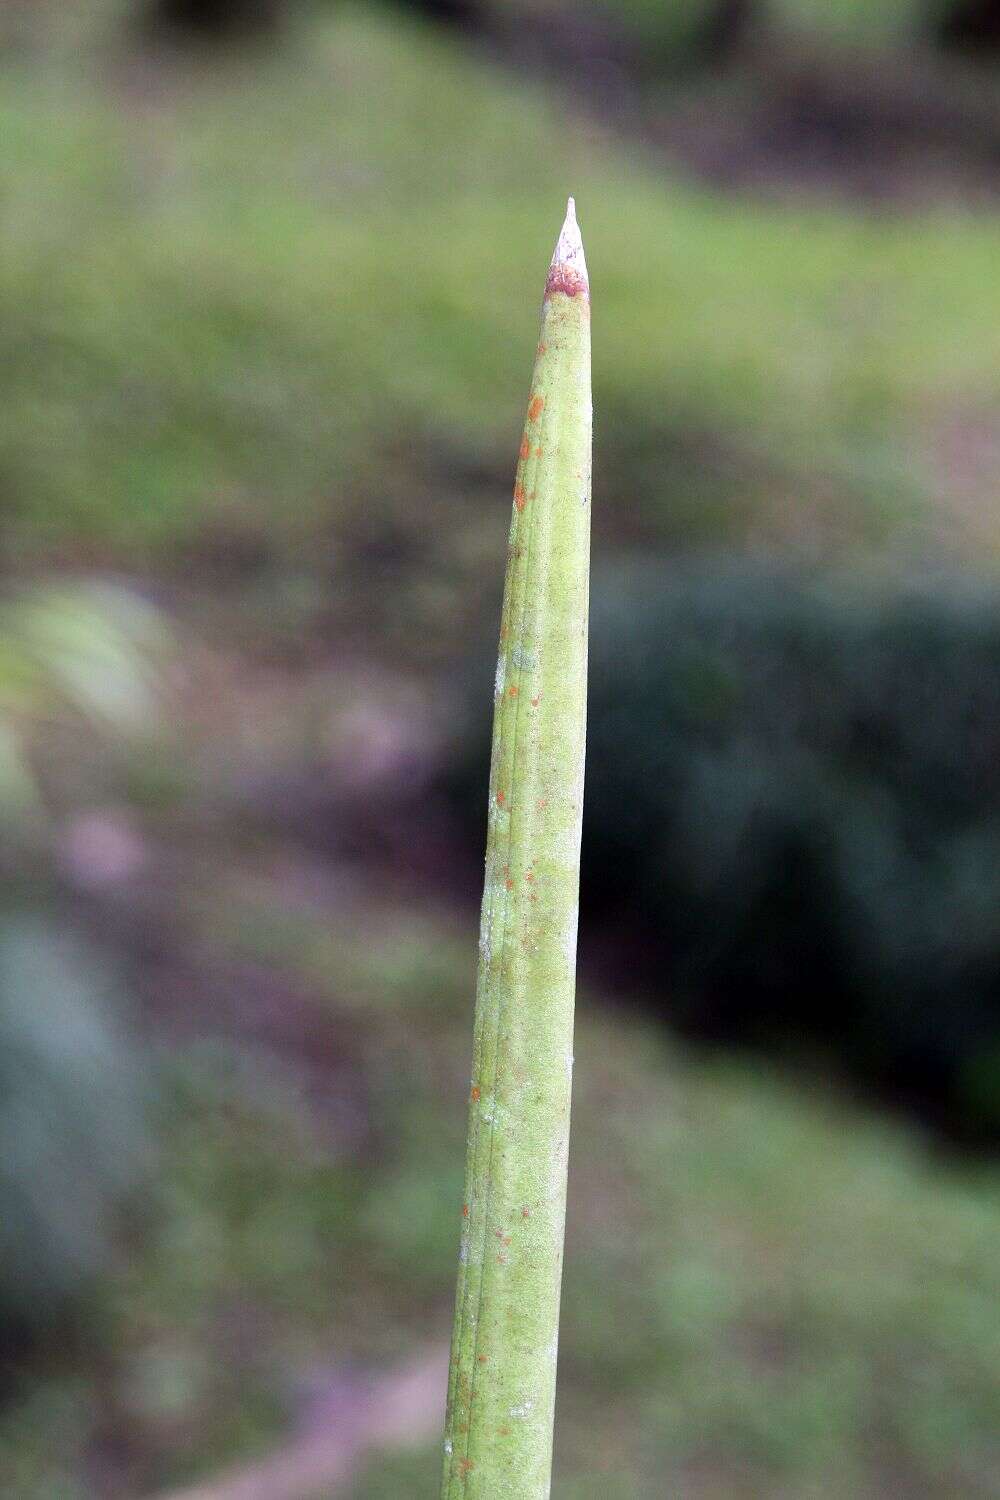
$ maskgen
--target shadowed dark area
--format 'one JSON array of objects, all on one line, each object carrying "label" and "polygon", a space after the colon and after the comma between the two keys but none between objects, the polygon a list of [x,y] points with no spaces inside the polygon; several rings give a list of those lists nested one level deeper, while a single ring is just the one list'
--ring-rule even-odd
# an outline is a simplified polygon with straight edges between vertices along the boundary
[{"label": "shadowed dark area", "polygon": [[150,20],[154,26],[170,33],[219,42],[249,34],[273,33],[289,7],[286,0],[155,0],[150,9]]},{"label": "shadowed dark area", "polygon": [[945,7],[938,31],[939,38],[944,47],[974,55],[991,54],[1000,49],[1000,7],[995,0],[952,0],[951,4]]}]

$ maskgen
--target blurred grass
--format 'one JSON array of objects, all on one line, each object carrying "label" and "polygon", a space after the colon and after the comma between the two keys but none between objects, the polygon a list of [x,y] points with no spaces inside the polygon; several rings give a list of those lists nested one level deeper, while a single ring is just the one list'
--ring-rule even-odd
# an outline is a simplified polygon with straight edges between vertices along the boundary
[{"label": "blurred grass", "polygon": [[[911,1139],[825,1094],[813,1097],[738,1066],[701,1062],[666,1045],[661,1032],[584,1008],[580,1023],[555,1495],[658,1495],[876,1496],[887,1492],[933,1496],[991,1496],[996,1472],[995,1395],[1000,1359],[995,1316],[1000,1195],[994,1173],[935,1165]],[[280,1437],[301,1397],[301,1382],[354,1360],[380,1362],[447,1327],[457,1238],[472,961],[465,929],[428,914],[373,907],[362,921],[314,916],[316,938],[327,947],[322,980],[309,965],[311,1033],[334,1039],[349,1016],[350,1056],[318,1092],[303,1061],[286,1051],[204,1035],[164,1057],[160,1167],[141,1245],[91,1299],[88,1336],[104,1350],[95,1372],[71,1356],[0,1418],[0,1441],[13,1442],[18,1500],[84,1495],[86,1475],[104,1472],[103,1496],[132,1496],[256,1454]],[[220,939],[206,892],[203,929],[216,934],[215,960],[266,962],[259,892],[240,900],[237,880],[215,896],[228,921]],[[436,1493],[438,1449],[376,1463],[354,1492],[359,1498]],[[110,1413],[129,1430],[129,1448],[98,1467]],[[287,943],[278,935],[273,972],[279,986],[289,981]],[[428,962],[401,969],[398,956],[412,943]]]},{"label": "blurred grass", "polygon": [[135,62],[9,66],[0,85],[1,177],[8,229],[0,273],[8,341],[0,385],[0,477],[7,500],[6,554],[13,563],[75,555],[167,567],[219,556],[242,577],[270,565],[322,575],[349,593],[372,553],[399,555],[403,582],[423,560],[441,585],[417,606],[442,620],[496,551],[522,383],[535,333],[539,273],[567,185],[580,201],[595,278],[602,526],[686,546],[735,537],[790,542],[811,556],[867,550],[892,533],[896,545],[996,545],[995,527],[959,489],[941,454],[954,423],[977,420],[1000,396],[1000,292],[993,272],[1000,236],[994,221],[969,215],[901,219],[734,202],[659,180],[560,102],[459,53],[446,37],[347,6],[330,21],[304,24],[272,56],[211,69]]}]

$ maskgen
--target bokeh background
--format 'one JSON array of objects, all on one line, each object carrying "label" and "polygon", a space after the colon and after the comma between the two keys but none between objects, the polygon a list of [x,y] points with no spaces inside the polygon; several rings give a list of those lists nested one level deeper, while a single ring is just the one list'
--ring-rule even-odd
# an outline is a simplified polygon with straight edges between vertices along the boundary
[{"label": "bokeh background", "polygon": [[457,1248],[492,666],[511,482],[546,266],[568,191],[578,200],[594,288],[596,438],[592,708],[573,1159],[554,1493],[561,1500],[995,1496],[1000,1490],[1000,164],[1000,6],[993,0],[369,0],[6,0],[0,12],[0,861],[0,1492],[6,1500],[296,1500],[437,1495],[442,1378]]}]

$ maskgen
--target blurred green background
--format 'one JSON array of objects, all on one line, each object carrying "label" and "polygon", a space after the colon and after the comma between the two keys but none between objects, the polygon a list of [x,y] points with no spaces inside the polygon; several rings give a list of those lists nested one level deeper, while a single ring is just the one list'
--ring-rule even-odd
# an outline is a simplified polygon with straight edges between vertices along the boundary
[{"label": "blurred green background", "polygon": [[577,197],[595,296],[594,680],[579,1038],[554,1492],[556,1498],[995,1497],[1000,1473],[1000,579],[1000,6],[988,0],[586,0],[370,0],[7,0],[0,13],[0,821],[0,1495],[9,1500],[272,1500],[437,1494],[443,1346],[450,1330],[471,1032],[490,642],[498,616],[511,481],[545,268],[568,191]]}]

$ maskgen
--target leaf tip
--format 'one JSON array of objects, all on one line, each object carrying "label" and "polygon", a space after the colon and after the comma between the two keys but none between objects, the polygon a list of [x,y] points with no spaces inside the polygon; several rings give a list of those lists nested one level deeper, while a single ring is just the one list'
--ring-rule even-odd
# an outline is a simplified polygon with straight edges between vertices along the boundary
[{"label": "leaf tip", "polygon": [[577,222],[575,199],[570,195],[567,204],[566,215],[553,254],[545,289],[546,298],[556,292],[561,292],[569,296],[582,295],[589,298],[589,280],[581,233]]}]

